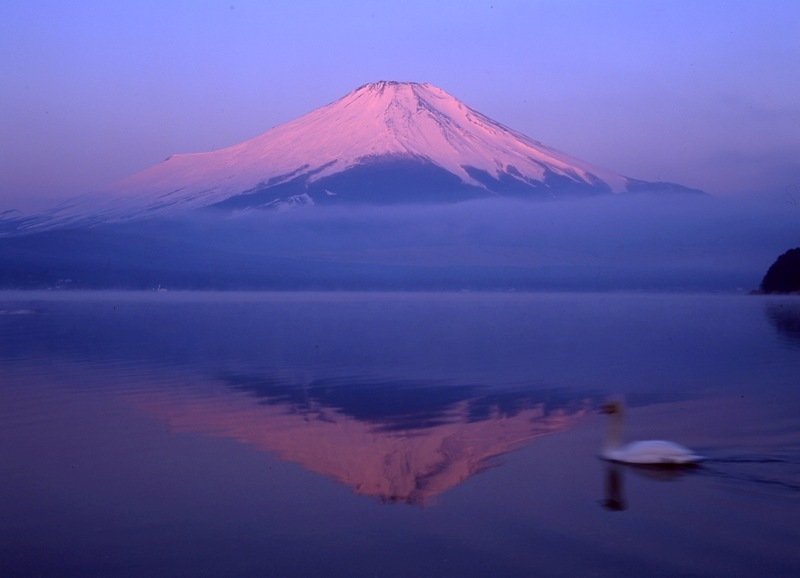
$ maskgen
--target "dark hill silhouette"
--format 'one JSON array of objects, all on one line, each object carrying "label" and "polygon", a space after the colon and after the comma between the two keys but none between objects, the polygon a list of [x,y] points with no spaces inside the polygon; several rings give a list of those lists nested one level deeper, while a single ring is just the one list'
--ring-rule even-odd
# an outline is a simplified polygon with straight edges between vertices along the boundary
[{"label": "dark hill silhouette", "polygon": [[800,293],[800,247],[789,250],[780,256],[769,268],[761,283],[761,292],[766,293]]}]

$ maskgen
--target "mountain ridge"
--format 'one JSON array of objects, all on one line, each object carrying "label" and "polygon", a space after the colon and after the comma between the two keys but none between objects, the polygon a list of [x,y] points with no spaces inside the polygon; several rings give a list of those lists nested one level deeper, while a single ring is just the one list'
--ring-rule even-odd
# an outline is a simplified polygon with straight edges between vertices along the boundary
[{"label": "mountain ridge", "polygon": [[150,197],[154,209],[166,208],[180,192],[178,203],[194,207],[211,205],[235,195],[270,188],[304,176],[308,184],[362,164],[390,164],[390,160],[415,160],[426,161],[457,176],[463,185],[487,190],[485,172],[491,178],[501,173],[528,184],[544,181],[548,171],[570,178],[577,183],[608,183],[612,193],[624,190],[627,179],[568,156],[497,123],[438,88],[428,84],[388,81],[366,84],[337,100],[296,119],[284,123],[241,143],[214,152],[173,155],[163,162],[119,182],[108,191],[112,197]]},{"label": "mountain ridge", "polygon": [[543,199],[643,192],[700,192],[670,183],[653,183],[629,178],[575,158],[512,129],[475,110],[443,90],[428,83],[382,81],[366,84],[330,103],[233,146],[213,151],[172,155],[161,162],[110,185],[98,193],[67,201],[54,209],[31,218],[0,214],[0,229],[9,232],[174,216],[198,210],[246,211],[315,205],[354,204],[450,203],[478,198],[506,197]]}]

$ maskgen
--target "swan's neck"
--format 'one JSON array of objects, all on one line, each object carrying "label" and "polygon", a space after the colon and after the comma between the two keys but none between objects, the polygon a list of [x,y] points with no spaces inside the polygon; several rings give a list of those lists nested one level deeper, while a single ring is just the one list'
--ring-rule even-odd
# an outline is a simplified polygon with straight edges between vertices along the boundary
[{"label": "swan's neck", "polygon": [[616,450],[622,445],[623,417],[621,412],[610,414],[608,425],[606,441],[603,449],[607,452]]}]

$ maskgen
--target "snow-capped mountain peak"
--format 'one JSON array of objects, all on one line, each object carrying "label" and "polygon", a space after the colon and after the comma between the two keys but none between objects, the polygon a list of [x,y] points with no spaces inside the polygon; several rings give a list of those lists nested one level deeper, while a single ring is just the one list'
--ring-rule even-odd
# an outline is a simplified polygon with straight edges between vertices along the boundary
[{"label": "snow-capped mountain peak", "polygon": [[[424,160],[455,175],[464,183],[480,189],[490,189],[486,178],[510,177],[523,183],[544,182],[548,174],[555,174],[584,185],[606,184],[611,192],[624,192],[628,179],[577,160],[497,123],[435,86],[408,82],[381,81],[364,85],[340,99],[295,120],[287,122],[238,145],[212,152],[174,155],[157,165],[109,187],[108,197],[115,202],[140,201],[152,211],[211,205],[245,192],[272,187],[303,176],[306,184],[314,183],[368,161],[384,158]],[[376,201],[380,201],[380,190],[375,190]]]},{"label": "snow-capped mountain peak", "polygon": [[173,155],[162,162],[110,186],[98,194],[62,206],[40,222],[112,221],[179,213],[208,206],[234,211],[338,203],[450,202],[485,196],[550,197],[579,194],[618,193],[634,190],[683,187],[632,180],[571,157],[492,120],[441,89],[426,83],[383,81],[363,85],[342,98],[234,146],[211,152]]}]

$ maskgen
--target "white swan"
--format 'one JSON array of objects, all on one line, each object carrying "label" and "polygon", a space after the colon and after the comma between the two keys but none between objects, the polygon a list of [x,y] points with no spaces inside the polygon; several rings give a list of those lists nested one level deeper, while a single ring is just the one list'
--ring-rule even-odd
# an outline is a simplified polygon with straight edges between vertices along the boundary
[{"label": "white swan", "polygon": [[703,460],[702,456],[696,454],[691,450],[678,444],[667,441],[654,440],[633,442],[625,445],[621,445],[622,439],[623,409],[621,402],[610,402],[602,406],[600,413],[610,415],[608,434],[601,455],[604,459],[611,461],[631,464],[650,465],[691,465]]}]

